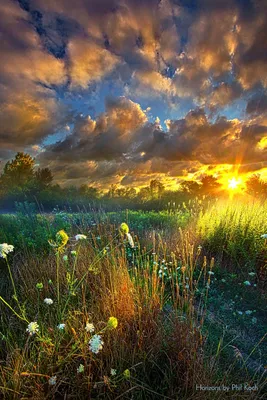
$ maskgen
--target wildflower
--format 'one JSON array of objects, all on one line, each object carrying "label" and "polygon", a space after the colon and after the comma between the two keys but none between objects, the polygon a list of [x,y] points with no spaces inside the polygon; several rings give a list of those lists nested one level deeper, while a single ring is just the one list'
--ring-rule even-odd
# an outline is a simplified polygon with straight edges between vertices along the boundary
[{"label": "wildflower", "polygon": [[244,312],[246,313],[244,314],[248,315],[252,314],[252,311],[250,310],[248,310]]},{"label": "wildflower", "polygon": [[40,290],[43,289],[43,283],[41,282],[36,284],[36,288]]},{"label": "wildflower", "polygon": [[82,364],[81,363],[77,369],[77,373],[83,373],[84,371],[84,365]]},{"label": "wildflower", "polygon": [[245,286],[251,286],[251,283],[249,281],[245,281],[243,282]]},{"label": "wildflower", "polygon": [[262,233],[261,238],[266,239],[267,239],[267,234],[263,234]]},{"label": "wildflower", "polygon": [[49,379],[48,383],[49,381],[49,385],[55,385],[56,383],[57,377],[55,376],[53,376]]},{"label": "wildflower", "polygon": [[88,332],[93,333],[95,329],[94,325],[92,324],[94,323],[88,323],[88,321],[85,327],[85,330]]},{"label": "wildflower", "polygon": [[247,274],[252,277],[256,275],[256,273],[255,272],[251,272]]},{"label": "wildflower", "polygon": [[33,322],[29,323],[29,324],[26,330],[29,334],[31,336],[38,332],[39,330],[39,326],[37,322]]},{"label": "wildflower", "polygon": [[13,252],[14,248],[14,246],[13,245],[9,245],[6,243],[2,243],[4,244],[0,244],[0,257],[3,258],[7,258],[7,254],[11,252]]},{"label": "wildflower", "polygon": [[111,369],[111,373],[110,371],[111,376],[115,376],[117,373],[116,369]]},{"label": "wildflower", "polygon": [[71,250],[71,255],[75,257],[77,255],[77,251],[73,250],[72,252]]},{"label": "wildflower", "polygon": [[44,303],[48,305],[52,305],[53,304],[53,300],[50,298],[45,298],[44,301]]},{"label": "wildflower", "polygon": [[110,329],[116,329],[118,325],[118,321],[116,317],[110,317],[107,323],[107,328]]},{"label": "wildflower", "polygon": [[208,271],[208,273],[210,276],[215,274],[214,273],[213,271],[212,271]]},{"label": "wildflower", "polygon": [[132,248],[136,247],[134,246],[134,242],[132,237],[130,233],[128,233],[126,234],[128,241],[128,242],[131,248]]},{"label": "wildflower", "polygon": [[68,260],[68,256],[66,255],[63,256],[63,261],[67,262]]},{"label": "wildflower", "polygon": [[129,228],[127,224],[125,223],[123,223],[121,224],[119,229],[122,234],[128,234],[129,232]]},{"label": "wildflower", "polygon": [[126,369],[123,373],[124,378],[129,379],[130,379],[131,374],[130,373],[129,369]]},{"label": "wildflower", "polygon": [[104,342],[102,341],[102,337],[99,335],[96,334],[90,339],[89,344],[89,348],[93,353],[98,354],[100,350],[102,350]]},{"label": "wildflower", "polygon": [[187,283],[185,286],[186,289],[189,289],[189,285]]},{"label": "wildflower", "polygon": [[221,282],[225,283],[227,281],[224,279],[225,278],[221,279]]},{"label": "wildflower", "polygon": [[75,237],[75,239],[76,241],[83,240],[87,239],[87,236],[82,234],[77,234]]},{"label": "wildflower", "polygon": [[58,325],[57,324],[57,328],[60,330],[64,330],[65,329],[65,325],[66,324],[62,323]]},{"label": "wildflower", "polygon": [[197,249],[198,249],[199,253],[202,249],[202,246],[200,244]]},{"label": "wildflower", "polygon": [[69,239],[68,235],[67,234],[64,230],[61,230],[57,232],[56,237],[56,242],[55,242],[51,240],[48,241],[50,245],[51,246],[55,248],[58,252],[61,252],[66,245]]},{"label": "wildflower", "polygon": [[243,312],[242,311],[238,311],[236,312],[240,315],[243,315]]}]

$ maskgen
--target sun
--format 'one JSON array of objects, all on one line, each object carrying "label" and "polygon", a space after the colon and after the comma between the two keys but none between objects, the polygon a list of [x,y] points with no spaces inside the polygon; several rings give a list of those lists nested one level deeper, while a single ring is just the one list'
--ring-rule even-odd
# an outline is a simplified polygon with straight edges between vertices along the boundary
[{"label": "sun", "polygon": [[228,180],[228,189],[233,190],[237,190],[239,189],[242,182],[241,179],[237,179],[234,177]]}]

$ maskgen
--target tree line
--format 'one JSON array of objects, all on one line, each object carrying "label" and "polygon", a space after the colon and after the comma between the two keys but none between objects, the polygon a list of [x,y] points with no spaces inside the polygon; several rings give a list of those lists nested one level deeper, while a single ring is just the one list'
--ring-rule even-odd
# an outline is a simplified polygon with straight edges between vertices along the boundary
[{"label": "tree line", "polygon": [[[109,191],[105,192],[95,187],[84,184],[79,187],[72,186],[64,188],[53,182],[53,175],[49,168],[36,168],[34,159],[28,153],[18,152],[14,158],[6,163],[0,178],[0,204],[2,208],[9,209],[13,207],[15,202],[32,201],[37,201],[46,208],[58,206],[75,205],[82,205],[89,201],[116,203],[120,202],[137,203],[144,203],[154,201],[161,201],[165,200],[169,201],[176,200],[177,196],[218,196],[220,192],[221,186],[215,177],[211,176],[204,176],[199,183],[193,180],[181,182],[180,187],[175,191],[170,191],[166,189],[163,183],[156,179],[151,180],[148,186],[138,189],[131,187],[123,187],[113,184],[110,187]],[[259,197],[266,197],[267,193],[267,183],[263,181],[259,175],[253,175],[246,183],[246,190],[248,194]]]}]

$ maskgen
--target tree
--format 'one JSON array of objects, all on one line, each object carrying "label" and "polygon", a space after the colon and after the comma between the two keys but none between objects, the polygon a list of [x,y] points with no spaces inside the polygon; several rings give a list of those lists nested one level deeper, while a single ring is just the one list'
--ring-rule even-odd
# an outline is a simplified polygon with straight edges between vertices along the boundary
[{"label": "tree", "polygon": [[260,174],[255,174],[251,176],[246,183],[246,190],[248,194],[258,197],[267,196],[267,183],[262,180]]},{"label": "tree", "polygon": [[98,189],[92,186],[89,186],[85,184],[82,184],[79,189],[79,191],[81,195],[86,197],[90,199],[95,199],[99,197],[99,194]]},{"label": "tree", "polygon": [[164,186],[159,180],[155,179],[150,181],[150,191],[152,199],[158,199],[162,197],[165,188],[164,187]]},{"label": "tree", "polygon": [[197,196],[200,192],[201,185],[198,182],[190,180],[191,181],[185,181],[181,183],[182,192],[191,194],[192,195]]},{"label": "tree", "polygon": [[1,184],[5,187],[6,191],[15,187],[19,187],[21,188],[26,186],[31,183],[34,178],[34,165],[35,161],[30,155],[22,152],[18,152],[15,157],[15,158],[7,162],[4,168],[3,173],[1,176]]},{"label": "tree", "polygon": [[137,189],[133,188],[128,187],[127,189],[126,187],[126,195],[125,195],[128,199],[132,199],[136,197],[136,190]]},{"label": "tree", "polygon": [[151,194],[150,187],[145,187],[141,188],[138,194],[138,195],[141,200],[141,201],[145,202],[151,199]]},{"label": "tree", "polygon": [[212,195],[215,194],[218,189],[220,186],[220,185],[215,177],[209,175],[205,175],[201,180],[201,184],[200,191],[202,194]]},{"label": "tree", "polygon": [[38,169],[35,173],[35,177],[38,189],[44,189],[49,187],[50,186],[51,186],[53,180],[53,176],[51,171],[49,168],[45,168],[41,169],[42,168],[38,168]]}]

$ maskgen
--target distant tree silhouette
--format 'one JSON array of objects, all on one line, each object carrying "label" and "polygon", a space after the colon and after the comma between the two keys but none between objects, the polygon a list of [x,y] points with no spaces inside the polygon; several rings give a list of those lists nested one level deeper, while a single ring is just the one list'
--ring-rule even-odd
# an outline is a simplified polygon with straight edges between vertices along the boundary
[{"label": "distant tree silhouette", "polygon": [[35,173],[35,175],[37,186],[40,190],[47,188],[51,185],[53,180],[53,176],[51,170],[48,168],[42,168],[44,169],[39,168],[38,169]]},{"label": "distant tree silhouette", "polygon": [[201,186],[198,182],[190,180],[191,181],[185,181],[181,183],[181,188],[182,192],[192,194],[190,195],[198,196],[196,195],[200,194],[200,190]]},{"label": "distant tree silhouette", "polygon": [[159,180],[155,179],[150,181],[150,190],[151,198],[153,199],[157,199],[161,198],[164,192],[164,186]]},{"label": "distant tree silhouette", "polygon": [[216,193],[220,186],[219,182],[216,180],[218,179],[213,176],[207,175],[201,179],[201,185],[200,190],[201,194],[209,194],[211,195]]},{"label": "distant tree silhouette", "polygon": [[267,196],[267,183],[262,180],[260,174],[255,174],[251,176],[246,183],[246,189],[247,193],[253,196],[261,197],[263,196]]}]

